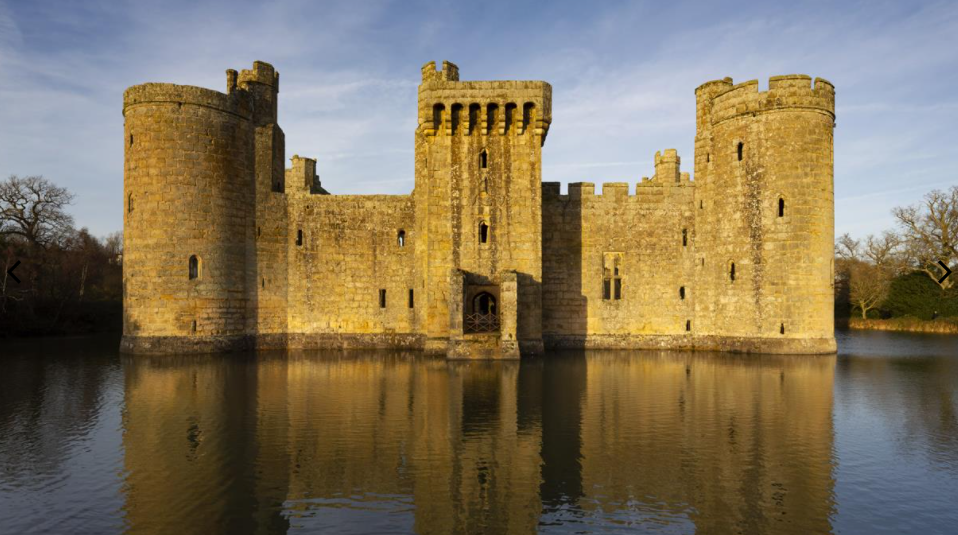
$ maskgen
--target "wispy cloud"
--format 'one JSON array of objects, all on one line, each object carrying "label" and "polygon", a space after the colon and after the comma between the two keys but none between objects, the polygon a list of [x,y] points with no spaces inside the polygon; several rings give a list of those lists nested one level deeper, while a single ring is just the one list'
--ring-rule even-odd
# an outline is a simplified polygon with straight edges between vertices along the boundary
[{"label": "wispy cloud", "polygon": [[845,2],[838,4],[771,3],[670,5],[629,2],[553,2],[547,10],[530,3],[488,2],[481,8],[421,1],[153,2],[98,0],[74,2],[0,0],[0,151],[0,174],[43,174],[77,192],[76,220],[101,235],[122,226],[122,91],[128,86],[153,80],[224,89],[226,68],[245,68],[255,59],[273,62],[281,73],[280,121],[286,133],[287,153],[317,157],[324,186],[336,193],[409,193],[413,180],[412,134],[416,126],[416,93],[420,65],[430,60],[458,62],[464,79],[542,79],[554,87],[553,122],[543,154],[544,181],[636,181],[652,173],[655,150],[678,148],[685,170],[692,171],[695,105],[693,88],[706,81],[731,75],[737,81],[757,78],[765,88],[768,76],[799,72],[830,79],[837,86],[836,172],[837,232],[876,232],[890,223],[890,207],[917,201],[929,188],[958,180],[950,166],[958,157],[952,134],[958,111],[953,89],[958,65],[958,7],[952,2]]}]

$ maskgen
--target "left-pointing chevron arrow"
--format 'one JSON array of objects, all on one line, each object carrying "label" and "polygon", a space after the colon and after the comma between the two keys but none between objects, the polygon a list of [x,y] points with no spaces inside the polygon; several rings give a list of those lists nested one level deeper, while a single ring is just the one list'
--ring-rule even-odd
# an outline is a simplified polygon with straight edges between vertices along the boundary
[{"label": "left-pointing chevron arrow", "polygon": [[21,262],[18,260],[14,265],[7,270],[7,274],[9,274],[18,284],[21,282],[19,278],[13,273],[14,269],[16,269],[18,265],[19,266]]}]

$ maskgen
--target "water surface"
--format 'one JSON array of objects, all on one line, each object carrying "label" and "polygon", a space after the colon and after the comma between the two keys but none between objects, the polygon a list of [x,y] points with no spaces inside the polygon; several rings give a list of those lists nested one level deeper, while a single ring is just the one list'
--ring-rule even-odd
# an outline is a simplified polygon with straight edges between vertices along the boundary
[{"label": "water surface", "polygon": [[116,339],[88,338],[0,343],[0,533],[612,533],[954,533],[958,514],[958,337],[877,332],[839,333],[839,356],[791,357],[661,351],[552,353],[545,358],[518,362],[450,362],[397,352],[311,352],[163,357],[119,357]]}]

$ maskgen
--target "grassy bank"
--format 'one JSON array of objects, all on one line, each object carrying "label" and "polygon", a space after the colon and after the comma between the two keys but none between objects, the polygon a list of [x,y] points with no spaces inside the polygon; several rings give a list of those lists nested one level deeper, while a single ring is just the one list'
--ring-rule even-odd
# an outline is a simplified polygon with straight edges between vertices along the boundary
[{"label": "grassy bank", "polygon": [[852,329],[869,330],[882,330],[952,334],[958,334],[958,318],[953,317],[930,320],[923,320],[912,317],[901,317],[903,318],[880,319],[849,318],[848,327]]}]

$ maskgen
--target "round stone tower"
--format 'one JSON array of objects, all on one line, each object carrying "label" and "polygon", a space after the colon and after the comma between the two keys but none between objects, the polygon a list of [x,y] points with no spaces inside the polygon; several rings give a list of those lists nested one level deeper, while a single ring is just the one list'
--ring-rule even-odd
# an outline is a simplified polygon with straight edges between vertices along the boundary
[{"label": "round stone tower", "polygon": [[800,75],[771,77],[768,90],[759,92],[757,80],[734,85],[729,78],[704,84],[696,90],[697,103],[695,237],[700,286],[696,307],[696,335],[714,338],[718,349],[732,339],[740,346],[744,337],[755,338],[754,350],[780,352],[830,352],[835,350],[833,312],[833,244],[834,240],[833,177],[834,88],[829,82]]},{"label": "round stone tower", "polygon": [[124,205],[124,328],[121,349],[131,352],[169,352],[184,348],[192,351],[230,349],[246,345],[247,289],[247,257],[255,211],[253,150],[255,134],[251,93],[236,89],[236,71],[227,71],[227,94],[197,87],[150,83],[131,87],[124,93],[125,140]]}]

